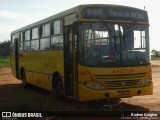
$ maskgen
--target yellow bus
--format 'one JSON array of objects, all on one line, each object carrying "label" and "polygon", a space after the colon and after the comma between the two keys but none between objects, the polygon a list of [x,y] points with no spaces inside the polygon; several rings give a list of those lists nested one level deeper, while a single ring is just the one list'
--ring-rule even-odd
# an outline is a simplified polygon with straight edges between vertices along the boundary
[{"label": "yellow bus", "polygon": [[80,5],[70,9],[44,19],[29,25],[16,30],[11,33],[11,67],[13,75],[18,79],[22,80],[22,84],[25,88],[29,84],[31,84],[56,93],[58,96],[62,96],[80,101],[102,100],[114,98],[121,98],[145,95],[152,95],[153,91],[152,74],[150,57],[149,28],[149,23],[147,11],[141,9],[125,6],[101,4],[87,4],[85,5]]}]

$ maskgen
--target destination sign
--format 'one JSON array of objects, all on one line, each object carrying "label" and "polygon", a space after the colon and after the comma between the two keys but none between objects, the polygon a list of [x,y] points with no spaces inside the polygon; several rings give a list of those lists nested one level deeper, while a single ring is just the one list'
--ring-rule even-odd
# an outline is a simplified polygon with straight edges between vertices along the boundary
[{"label": "destination sign", "polygon": [[83,18],[88,19],[94,19],[111,20],[120,20],[131,21],[144,22],[148,22],[148,16],[146,11],[134,8],[127,7],[121,6],[90,6],[88,7],[87,7],[82,10],[82,14]]}]

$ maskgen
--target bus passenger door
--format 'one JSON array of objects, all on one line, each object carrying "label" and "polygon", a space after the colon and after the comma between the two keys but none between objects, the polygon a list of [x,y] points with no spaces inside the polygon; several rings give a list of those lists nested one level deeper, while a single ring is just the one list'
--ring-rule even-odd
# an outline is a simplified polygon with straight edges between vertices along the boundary
[{"label": "bus passenger door", "polygon": [[67,96],[73,98],[77,98],[78,86],[78,70],[77,65],[78,67],[77,62],[77,35],[76,35],[72,32],[74,31],[73,26],[70,25],[70,26],[65,27],[65,31],[64,48],[64,80],[65,96]]},{"label": "bus passenger door", "polygon": [[17,35],[16,33],[14,37],[12,37],[12,44],[11,42],[12,47],[11,50],[12,48],[11,53],[11,67],[13,70],[14,68],[13,73],[15,76],[15,77],[19,79],[19,54],[18,50],[19,50],[18,46],[19,40],[19,33],[17,33]]}]

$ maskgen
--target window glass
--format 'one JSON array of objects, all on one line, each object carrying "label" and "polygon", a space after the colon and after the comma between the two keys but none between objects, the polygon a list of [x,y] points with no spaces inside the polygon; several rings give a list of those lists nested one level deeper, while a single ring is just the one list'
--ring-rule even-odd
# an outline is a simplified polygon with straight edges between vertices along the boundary
[{"label": "window glass", "polygon": [[31,43],[31,50],[35,51],[33,50],[39,50],[39,40],[38,39],[36,40],[32,40]]},{"label": "window glass", "polygon": [[56,34],[60,34],[61,32],[61,24],[60,19],[59,21],[55,21],[53,25],[54,27],[54,36]]},{"label": "window glass", "polygon": [[28,40],[30,40],[30,30],[26,30],[28,31],[25,31],[25,41]]},{"label": "window glass", "polygon": [[11,40],[11,51],[14,52],[15,50],[15,44],[14,43],[15,35],[12,35]]},{"label": "window glass", "polygon": [[35,39],[39,37],[38,34],[38,27],[37,27],[33,29],[32,30],[32,39]]},{"label": "window glass", "polygon": [[19,49],[22,50],[23,50],[23,42],[19,42]]},{"label": "window glass", "polygon": [[24,44],[24,49],[25,51],[29,51],[30,49],[30,41],[25,41]]},{"label": "window glass", "polygon": [[63,35],[58,35],[60,36],[55,36],[51,38],[51,49],[54,50],[59,49],[63,49]]},{"label": "window glass", "polygon": [[127,23],[123,24],[121,23],[117,24],[113,23],[83,23],[80,27],[80,36],[79,36],[81,40],[79,43],[79,55],[80,63],[85,65],[102,67],[104,66],[109,67],[113,67],[126,66],[124,67],[138,66],[145,65],[149,63],[149,46],[150,45],[146,44],[149,39],[147,33],[148,35],[148,26],[146,25],[139,25],[131,23]]},{"label": "window glass", "polygon": [[89,47],[91,47],[93,45],[108,45],[109,41],[109,39],[106,39],[110,36],[109,35],[108,31],[94,31],[90,29],[91,30],[85,30],[86,45]]},{"label": "window glass", "polygon": [[21,35],[20,41],[23,42],[24,40],[23,41],[24,36],[23,38],[23,32],[21,32],[20,37]]},{"label": "window glass", "polygon": [[22,50],[23,50],[23,46],[24,36],[23,38],[24,33],[22,32],[21,32],[20,36],[19,49]]},{"label": "window glass", "polygon": [[42,26],[42,37],[45,37],[50,35],[50,24],[46,24]]},{"label": "window glass", "polygon": [[50,38],[44,38],[40,40],[40,50],[50,50]]},{"label": "window glass", "polygon": [[145,31],[136,31],[138,30],[134,31],[134,48],[145,48],[146,46],[145,41],[146,43],[145,36]]},{"label": "window glass", "polygon": [[12,35],[11,40],[12,38],[11,43],[12,44],[14,44],[15,35]]}]

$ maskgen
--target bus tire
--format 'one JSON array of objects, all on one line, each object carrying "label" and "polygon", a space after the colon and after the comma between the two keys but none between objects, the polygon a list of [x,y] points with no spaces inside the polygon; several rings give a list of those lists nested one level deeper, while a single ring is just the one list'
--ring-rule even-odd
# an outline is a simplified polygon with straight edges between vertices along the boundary
[{"label": "bus tire", "polygon": [[28,88],[29,84],[28,86],[26,79],[26,74],[24,68],[21,72],[22,85],[24,88]]},{"label": "bus tire", "polygon": [[63,97],[64,95],[63,84],[62,80],[61,80],[59,75],[57,75],[54,79],[55,83],[54,81],[54,87],[55,95],[58,97]]}]

